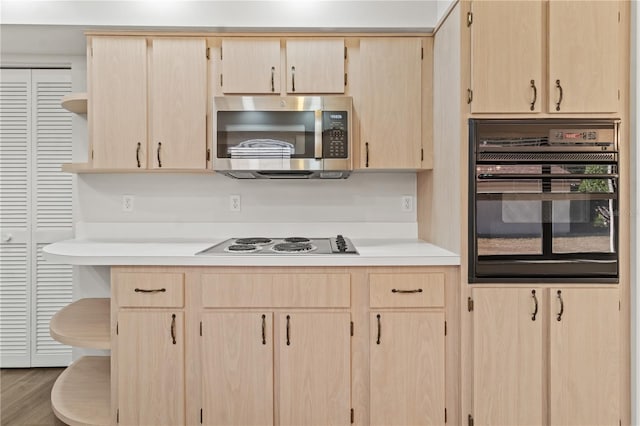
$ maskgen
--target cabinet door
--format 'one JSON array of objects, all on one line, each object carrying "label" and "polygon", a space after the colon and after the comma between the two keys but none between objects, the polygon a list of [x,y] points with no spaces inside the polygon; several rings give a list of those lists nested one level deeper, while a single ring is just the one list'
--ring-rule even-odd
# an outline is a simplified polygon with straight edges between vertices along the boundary
[{"label": "cabinet door", "polygon": [[360,41],[360,85],[358,99],[354,99],[360,118],[361,143],[360,148],[360,168],[387,169],[420,168],[421,161],[421,40],[417,38],[367,38]]},{"label": "cabinet door", "polygon": [[371,332],[370,349],[370,420],[372,425],[445,425],[445,401],[444,312],[384,312],[371,314],[370,325]]},{"label": "cabinet door", "polygon": [[247,40],[227,39],[222,41],[222,76],[221,80],[222,92],[226,94],[240,94],[244,93],[261,94],[280,94],[280,40],[245,39]]},{"label": "cabinet door", "polygon": [[176,169],[206,169],[206,125],[207,103],[207,71],[206,44],[204,39],[163,39],[152,39],[150,66],[151,95],[150,100],[150,160],[151,168]]},{"label": "cabinet door", "polygon": [[551,308],[549,313],[550,333],[550,425],[615,425],[619,423],[620,415],[620,327],[619,294],[617,289],[563,289],[551,289]]},{"label": "cabinet door", "polygon": [[471,5],[473,16],[473,23],[470,28],[471,32],[471,88],[473,92],[473,100],[471,104],[471,113],[515,113],[540,112],[541,99],[542,55],[542,1],[484,1],[474,0]]},{"label": "cabinet door", "polygon": [[89,123],[93,153],[93,168],[103,168],[135,169],[146,168],[147,121],[147,54],[145,37],[94,37],[91,42],[89,93]]},{"label": "cabinet door", "polygon": [[582,2],[553,0],[549,2],[549,37],[548,41],[549,51],[549,111],[564,113],[597,113],[614,112],[618,111],[619,67],[621,47],[620,26],[618,19],[619,5],[618,1],[592,1]]},{"label": "cabinet door", "polygon": [[540,425],[544,423],[543,412],[543,319],[540,311],[543,305],[542,293],[541,289],[486,288],[473,290],[473,403],[475,424],[484,426],[493,425]]},{"label": "cabinet door", "polygon": [[344,46],[344,39],[329,40],[324,39],[320,40],[286,40],[287,80],[287,92],[292,94],[305,93],[344,93],[345,83],[344,73],[345,69]]},{"label": "cabinet door", "polygon": [[203,425],[273,425],[273,346],[272,313],[231,313],[207,313],[203,315],[202,326],[202,345],[203,415]]},{"label": "cabinet door", "polygon": [[184,341],[183,313],[179,311],[144,311],[133,310],[118,312],[117,365],[119,423],[127,425],[161,425],[173,426],[185,423]]},{"label": "cabinet door", "polygon": [[302,313],[278,314],[279,340],[278,344],[279,358],[279,424],[296,426],[301,425],[350,425],[350,313]]}]

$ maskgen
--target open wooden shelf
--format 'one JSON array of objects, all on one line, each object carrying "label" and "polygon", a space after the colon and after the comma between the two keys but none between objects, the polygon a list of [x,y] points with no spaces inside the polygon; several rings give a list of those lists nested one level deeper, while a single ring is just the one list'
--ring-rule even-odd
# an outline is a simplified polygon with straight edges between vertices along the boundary
[{"label": "open wooden shelf", "polygon": [[79,114],[87,114],[87,101],[88,97],[86,92],[81,92],[79,93],[73,93],[63,96],[61,100],[61,106],[65,109],[71,112]]},{"label": "open wooden shelf", "polygon": [[52,389],[51,396],[52,407],[55,414],[60,420],[72,426],[81,425],[107,425],[111,424],[110,413],[110,357],[96,356],[86,356],[80,358],[59,375]]},{"label": "open wooden shelf", "polygon": [[110,349],[110,298],[85,298],[72,303],[63,308],[53,316],[50,322],[50,334],[56,340],[62,343],[73,346],[96,349]]},{"label": "open wooden shelf", "polygon": [[144,174],[145,173],[172,174],[177,174],[181,173],[186,174],[214,174],[216,171],[209,169],[135,169],[112,169],[94,168],[88,163],[66,163],[61,166],[61,172],[72,173],[86,173],[97,174],[120,173]]}]

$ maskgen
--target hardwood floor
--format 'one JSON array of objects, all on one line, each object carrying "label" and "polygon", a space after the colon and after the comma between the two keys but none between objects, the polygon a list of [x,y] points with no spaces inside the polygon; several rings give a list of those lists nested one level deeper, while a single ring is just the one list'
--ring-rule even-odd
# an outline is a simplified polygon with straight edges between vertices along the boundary
[{"label": "hardwood floor", "polygon": [[0,369],[0,426],[61,426],[65,424],[57,419],[52,411],[50,399],[52,386],[57,378],[64,368],[33,368],[29,369]]}]

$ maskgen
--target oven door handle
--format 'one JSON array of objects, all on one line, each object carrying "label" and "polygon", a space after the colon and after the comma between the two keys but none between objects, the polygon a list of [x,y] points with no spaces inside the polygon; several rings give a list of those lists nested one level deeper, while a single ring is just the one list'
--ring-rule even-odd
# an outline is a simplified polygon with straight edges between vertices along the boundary
[{"label": "oven door handle", "polygon": [[616,179],[620,176],[616,173],[608,174],[493,174],[483,173],[477,175],[477,180],[532,180],[555,179],[571,180],[572,179]]}]

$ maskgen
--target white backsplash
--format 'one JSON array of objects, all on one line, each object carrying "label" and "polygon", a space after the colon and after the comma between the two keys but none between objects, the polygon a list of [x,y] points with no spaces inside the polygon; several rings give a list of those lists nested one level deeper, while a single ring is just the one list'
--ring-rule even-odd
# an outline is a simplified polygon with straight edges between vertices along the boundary
[{"label": "white backsplash", "polygon": [[[241,222],[261,223],[347,222],[415,222],[416,173],[410,172],[355,172],[347,180],[237,180],[220,175],[186,174],[90,174],[78,175],[77,184],[78,198],[76,221],[129,223],[142,222]],[[134,211],[124,212],[122,206],[122,195],[132,195],[134,199]],[[230,209],[229,195],[241,195],[241,211],[235,212]],[[402,197],[408,195],[414,199],[412,212],[402,212]]]}]

